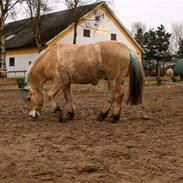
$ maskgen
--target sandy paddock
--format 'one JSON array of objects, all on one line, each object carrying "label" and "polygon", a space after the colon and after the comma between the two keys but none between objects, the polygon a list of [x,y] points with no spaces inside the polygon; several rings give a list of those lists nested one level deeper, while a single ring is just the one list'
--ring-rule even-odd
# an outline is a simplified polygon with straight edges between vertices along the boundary
[{"label": "sandy paddock", "polygon": [[[54,114],[50,112],[50,108],[46,104],[40,119],[36,121],[29,120],[18,90],[0,90],[0,182],[5,183],[43,183],[105,183],[183,183],[183,83],[178,83],[172,83],[168,85],[156,86],[151,85],[145,88],[143,105],[135,106],[127,105],[123,102],[123,112],[120,121],[116,124],[110,123],[110,116],[106,121],[102,122],[96,121],[96,117],[103,105],[106,98],[105,84],[103,83],[97,86],[73,86],[74,99],[77,111],[76,117],[73,121],[60,124]],[[64,107],[63,97],[61,94],[57,99]]]}]

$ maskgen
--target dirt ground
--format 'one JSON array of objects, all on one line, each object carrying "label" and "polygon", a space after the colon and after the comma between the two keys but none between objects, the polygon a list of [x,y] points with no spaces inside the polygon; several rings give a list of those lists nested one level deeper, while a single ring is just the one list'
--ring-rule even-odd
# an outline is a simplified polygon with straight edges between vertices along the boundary
[{"label": "dirt ground", "polygon": [[[146,86],[144,92],[144,100],[143,105],[133,106],[123,104],[123,110],[121,118],[119,122],[115,124],[110,123],[110,116],[105,122],[99,122],[95,119],[106,99],[106,87],[104,83],[97,86],[88,85],[83,87],[74,85],[73,90],[74,100],[77,111],[76,117],[73,121],[60,124],[46,103],[41,118],[36,121],[29,120],[18,90],[0,90],[0,182],[5,183],[56,183],[54,182],[63,183],[183,183],[183,83],[175,83],[159,86]],[[62,94],[57,100],[64,106]]]}]

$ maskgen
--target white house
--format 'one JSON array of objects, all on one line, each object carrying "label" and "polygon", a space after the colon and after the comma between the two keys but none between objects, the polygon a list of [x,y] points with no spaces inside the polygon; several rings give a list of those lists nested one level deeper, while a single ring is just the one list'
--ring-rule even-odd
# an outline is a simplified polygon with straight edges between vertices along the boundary
[{"label": "white house", "polygon": [[[81,44],[92,43],[105,40],[116,40],[121,42],[127,45],[130,49],[134,49],[140,59],[142,55],[142,50],[136,41],[132,37],[128,31],[124,26],[114,14],[107,4],[103,2],[104,3],[93,4],[85,6],[79,7],[78,11],[80,15],[80,19],[77,31],[77,44]],[[34,36],[31,30],[31,26],[30,19],[22,20],[10,23],[6,27],[6,40],[7,50],[6,65],[8,73],[8,77],[21,77],[25,75],[24,71],[26,71],[31,63],[34,62],[35,58],[39,55],[38,50],[35,45]],[[42,16],[42,21],[41,28],[42,26],[41,38],[45,47],[45,48],[50,46],[61,42],[68,43],[72,43],[73,39],[73,18],[68,10],[58,12],[49,14]]]}]

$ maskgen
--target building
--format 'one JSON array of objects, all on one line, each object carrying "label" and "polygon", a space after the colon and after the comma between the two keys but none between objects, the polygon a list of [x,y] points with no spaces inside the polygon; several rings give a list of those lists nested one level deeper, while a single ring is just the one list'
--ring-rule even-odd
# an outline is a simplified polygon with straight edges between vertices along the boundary
[{"label": "building", "polygon": [[[106,3],[102,2],[102,3],[93,4],[80,7],[76,10],[80,13],[80,19],[77,31],[77,44],[83,44],[92,43],[105,40],[116,40],[121,42],[127,45],[131,49],[135,50],[135,51],[141,60],[142,50],[135,40],[132,37],[128,31],[115,15]],[[34,36],[32,32],[30,19],[26,19],[13,22],[6,25],[6,47],[7,51],[6,62],[6,66],[8,73],[8,77],[21,77],[25,74],[24,71],[26,71],[31,63],[35,60],[39,53],[34,40]],[[45,47],[45,48],[50,46],[61,42],[68,43],[73,43],[73,18],[68,10],[62,11],[45,15],[42,16],[42,20],[41,27],[42,27],[41,38]]]}]

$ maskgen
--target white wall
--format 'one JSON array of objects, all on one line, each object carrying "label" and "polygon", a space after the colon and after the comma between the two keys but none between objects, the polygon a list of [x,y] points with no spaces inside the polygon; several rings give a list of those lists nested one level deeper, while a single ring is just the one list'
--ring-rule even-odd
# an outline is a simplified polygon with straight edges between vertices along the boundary
[{"label": "white wall", "polygon": [[[97,41],[111,40],[111,33],[113,33],[117,34],[117,41],[121,42],[127,45],[127,46],[135,51],[136,51],[132,44],[131,44],[125,36],[125,35],[121,33],[121,32],[116,26],[113,22],[108,16],[105,12],[100,10],[100,14],[104,14],[104,18],[101,18],[101,19],[98,23],[96,21],[92,21],[95,20],[95,16],[91,17],[91,18],[80,25],[78,26],[77,33],[77,44],[85,44],[99,42]],[[63,38],[57,42],[73,43],[73,31],[72,31]],[[91,33],[91,37],[90,38],[86,37],[83,36],[83,30],[85,29],[89,29]],[[94,24],[97,23],[97,24],[97,26]]]},{"label": "white wall", "polygon": [[[37,53],[31,53],[33,54],[28,54],[12,55],[7,55],[6,60],[6,65],[7,71],[27,71],[27,70],[29,66],[29,62],[34,62],[36,58],[39,54]],[[9,73],[6,75],[10,78],[11,77],[15,78],[13,77],[24,77],[24,73],[22,72],[19,72],[15,73]],[[15,66],[9,66],[9,58],[10,58],[13,57],[15,58]]]}]

